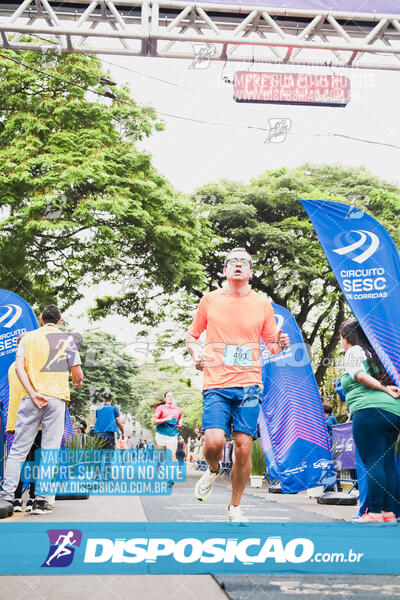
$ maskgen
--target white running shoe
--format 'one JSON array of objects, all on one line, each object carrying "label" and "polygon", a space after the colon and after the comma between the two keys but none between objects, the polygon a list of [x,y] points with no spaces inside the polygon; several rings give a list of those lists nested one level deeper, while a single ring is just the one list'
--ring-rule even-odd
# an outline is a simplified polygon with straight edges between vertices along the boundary
[{"label": "white running shoe", "polygon": [[211,496],[213,485],[220,471],[220,469],[216,472],[211,472],[209,466],[202,476],[197,482],[195,488],[195,497],[200,501],[206,501]]},{"label": "white running shoe", "polygon": [[23,503],[21,498],[16,498],[13,502],[14,513],[17,512],[21,512],[22,510]]},{"label": "white running shoe", "polygon": [[241,510],[240,506],[237,506],[229,505],[228,510],[228,522],[246,525],[249,523],[248,517],[244,516]]}]

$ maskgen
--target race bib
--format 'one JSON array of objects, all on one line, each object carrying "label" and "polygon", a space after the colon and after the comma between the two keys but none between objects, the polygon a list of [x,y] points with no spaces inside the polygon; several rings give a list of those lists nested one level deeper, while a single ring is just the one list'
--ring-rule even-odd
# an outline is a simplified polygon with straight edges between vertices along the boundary
[{"label": "race bib", "polygon": [[252,367],[252,349],[250,348],[232,345],[225,345],[224,350],[224,364],[226,365],[248,367]]}]

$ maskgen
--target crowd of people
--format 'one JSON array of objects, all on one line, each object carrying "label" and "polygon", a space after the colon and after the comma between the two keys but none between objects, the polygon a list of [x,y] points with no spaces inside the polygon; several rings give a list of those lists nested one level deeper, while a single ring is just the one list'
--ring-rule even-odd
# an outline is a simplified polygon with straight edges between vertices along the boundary
[{"label": "crowd of people", "polygon": [[[227,508],[228,521],[244,524],[248,520],[241,510],[240,502],[250,474],[252,441],[257,437],[257,423],[262,392],[260,337],[271,354],[279,354],[291,345],[289,337],[277,328],[271,302],[251,289],[250,282],[253,275],[253,261],[245,248],[235,248],[227,254],[223,266],[225,281],[221,288],[205,294],[199,304],[186,338],[187,349],[193,360],[195,368],[203,373],[203,406],[201,430],[196,437],[185,439],[179,434],[184,418],[170,389],[154,404],[152,422],[155,427],[155,444],[157,448],[171,451],[173,459],[180,462],[196,463],[206,461],[208,467],[197,481],[194,492],[196,499],[204,503],[210,496],[215,482],[221,471],[221,462],[231,464],[231,498]],[[59,331],[61,313],[55,305],[49,305],[42,311],[40,329],[26,333],[18,339],[16,359],[9,372],[10,396],[7,431],[16,434],[7,459],[1,497],[15,510],[21,510],[21,483],[19,479],[21,463],[37,448],[59,448],[63,436],[66,407],[70,398],[69,375],[76,389],[82,386],[83,374],[80,364],[79,350],[73,337]],[[341,385],[349,410],[355,444],[366,470],[368,494],[368,511],[352,521],[359,524],[395,524],[400,511],[395,464],[395,445],[400,429],[400,389],[394,385],[358,322],[353,319],[343,322],[340,331],[340,339],[345,355]],[[122,415],[113,403],[112,392],[105,390],[101,398],[102,404],[96,409],[96,420],[92,432],[103,444],[104,448],[154,448],[154,443],[131,414]],[[43,514],[53,509],[54,498],[43,493],[39,482],[30,491],[29,510],[34,514]],[[330,403],[323,406],[329,437],[336,422]],[[77,418],[74,422],[75,432],[84,433],[88,427],[85,419]],[[198,340],[204,331],[206,336],[204,345]]]}]

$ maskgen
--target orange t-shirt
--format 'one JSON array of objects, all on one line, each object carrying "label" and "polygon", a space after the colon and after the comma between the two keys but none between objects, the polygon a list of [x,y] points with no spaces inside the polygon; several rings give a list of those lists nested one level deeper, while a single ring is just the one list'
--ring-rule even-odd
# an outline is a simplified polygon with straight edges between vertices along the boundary
[{"label": "orange t-shirt", "polygon": [[203,372],[204,378],[203,389],[235,387],[244,387],[252,385],[262,385],[260,350],[260,337],[267,343],[277,341],[277,331],[273,310],[270,302],[251,289],[245,296],[234,296],[223,288],[205,294],[199,304],[189,332],[197,340],[206,329],[206,341],[204,350],[205,364]]}]

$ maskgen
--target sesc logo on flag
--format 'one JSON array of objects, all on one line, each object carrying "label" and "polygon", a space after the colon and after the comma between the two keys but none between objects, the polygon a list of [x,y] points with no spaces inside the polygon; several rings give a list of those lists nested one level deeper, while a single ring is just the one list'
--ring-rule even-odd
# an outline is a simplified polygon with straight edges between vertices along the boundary
[{"label": "sesc logo on flag", "polygon": [[0,305],[0,309],[6,309],[5,313],[1,315],[0,320],[2,327],[9,328],[16,323],[21,316],[22,312],[22,307],[14,304],[9,304],[1,306]]},{"label": "sesc logo on flag", "polygon": [[[356,233],[360,236],[359,239],[343,247],[334,250],[332,251],[339,255],[346,255],[354,252],[359,249],[362,249],[361,254],[360,252],[356,253],[356,256],[349,256],[350,259],[360,264],[364,263],[367,260],[375,253],[379,246],[379,237],[373,232],[362,230],[352,230],[346,233],[344,237],[349,238],[349,233],[352,234]],[[369,242],[369,246],[365,247],[365,244]]]}]

